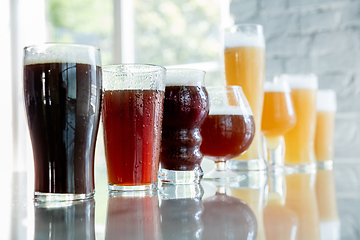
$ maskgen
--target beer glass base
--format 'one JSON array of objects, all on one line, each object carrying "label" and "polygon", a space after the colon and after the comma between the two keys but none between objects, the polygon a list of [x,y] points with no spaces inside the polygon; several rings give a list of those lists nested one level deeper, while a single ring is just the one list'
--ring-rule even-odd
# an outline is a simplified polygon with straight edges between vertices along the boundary
[{"label": "beer glass base", "polygon": [[324,161],[318,161],[316,162],[317,168],[317,169],[322,170],[332,170],[333,168],[333,160],[326,160]]},{"label": "beer glass base", "polygon": [[71,201],[75,201],[89,199],[94,197],[95,191],[93,191],[87,194],[82,194],[62,193],[46,193],[34,191],[34,200],[38,202],[56,202]]},{"label": "beer glass base", "polygon": [[201,199],[204,193],[204,191],[201,185],[199,184],[163,184],[159,190],[159,194],[162,200],[177,199]]},{"label": "beer glass base", "polygon": [[285,174],[300,173],[315,173],[316,171],[316,163],[309,163],[297,164],[293,164],[285,163],[284,168],[284,172]]},{"label": "beer glass base", "polygon": [[232,159],[227,161],[227,168],[232,171],[260,171],[267,170],[268,168],[267,164],[265,159],[261,159],[243,160],[238,160]]},{"label": "beer glass base", "polygon": [[239,181],[245,178],[244,176],[228,170],[223,171],[219,171],[215,169],[205,174],[203,179],[207,181],[226,182],[235,181]]},{"label": "beer glass base", "polygon": [[159,177],[160,181],[164,184],[199,184],[203,176],[203,172],[201,168],[198,168],[191,171],[179,171],[163,169],[160,169],[159,173]]},{"label": "beer glass base", "polygon": [[109,192],[114,191],[143,191],[156,190],[157,188],[157,183],[152,183],[154,184],[138,185],[131,186],[127,185],[120,185],[108,184],[108,190]]}]

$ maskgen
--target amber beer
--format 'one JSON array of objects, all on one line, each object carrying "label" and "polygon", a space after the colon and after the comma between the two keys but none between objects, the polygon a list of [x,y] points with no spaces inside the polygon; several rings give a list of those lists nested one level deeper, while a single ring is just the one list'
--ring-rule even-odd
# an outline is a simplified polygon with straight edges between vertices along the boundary
[{"label": "amber beer", "polygon": [[265,82],[264,89],[265,92],[264,97],[264,103],[262,119],[261,132],[265,135],[267,143],[267,147],[270,149],[274,149],[278,146],[279,142],[279,137],[284,135],[288,131],[293,128],[296,122],[296,116],[294,111],[290,94],[290,89],[287,82],[281,81],[276,77],[273,82]]},{"label": "amber beer", "polygon": [[314,145],[316,118],[316,104],[317,80],[317,76],[313,74],[307,75],[281,75],[280,78],[287,79],[291,88],[291,95],[293,102],[295,112],[297,119],[295,127],[289,131],[284,135],[286,148],[285,155],[285,164],[299,167],[303,166],[304,167],[312,166],[315,162]]},{"label": "amber beer", "polygon": [[332,161],[334,153],[334,127],[335,123],[336,103],[336,95],[335,91],[331,90],[319,90],[317,94],[317,102],[316,106],[317,110],[317,119],[315,137],[315,150],[316,160],[319,162]]},{"label": "amber beer", "polygon": [[[249,103],[252,110],[255,123],[255,126],[259,126],[259,130],[261,125],[261,119],[263,104],[264,93],[263,89],[265,69],[265,45],[262,26],[258,25],[247,25],[236,25],[229,29],[225,34],[225,45],[224,56],[226,81],[227,85],[237,85],[241,86]],[[255,168],[266,168],[264,157],[261,135],[261,131],[260,131],[256,131],[254,139],[250,147],[246,153],[235,159],[238,160],[259,160],[262,162]],[[239,162],[231,160],[229,163],[229,168],[234,169],[239,169]]]}]

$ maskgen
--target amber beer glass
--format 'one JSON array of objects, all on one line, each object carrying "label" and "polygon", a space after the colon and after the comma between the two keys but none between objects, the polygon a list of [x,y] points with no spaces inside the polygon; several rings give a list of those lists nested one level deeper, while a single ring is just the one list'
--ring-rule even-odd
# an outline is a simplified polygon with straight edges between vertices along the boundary
[{"label": "amber beer glass", "polygon": [[317,102],[316,106],[317,112],[316,130],[315,137],[315,153],[318,167],[325,168],[332,165],[334,154],[334,127],[335,123],[336,103],[336,95],[335,91],[328,89],[330,90],[318,90],[317,95]]},{"label": "amber beer glass", "polygon": [[262,170],[267,168],[264,153],[264,149],[260,130],[263,105],[264,92],[265,58],[265,43],[262,26],[258,25],[245,24],[242,24],[231,27],[225,31],[225,45],[224,56],[226,81],[227,85],[236,85],[241,86],[249,103],[252,110],[255,123],[257,130],[253,141],[250,147],[245,154],[228,161],[228,168],[232,170]]},{"label": "amber beer glass", "polygon": [[307,75],[280,75],[279,77],[288,81],[291,88],[291,95],[297,119],[296,124],[293,128],[284,135],[286,148],[285,153],[285,165],[300,171],[306,171],[314,169],[316,166],[315,162],[314,145],[316,121],[316,96],[318,84],[317,81],[317,76],[313,74],[309,74]]},{"label": "amber beer glass", "polygon": [[269,167],[273,170],[280,170],[279,167],[282,167],[284,163],[283,158],[284,158],[283,153],[284,148],[283,137],[284,134],[295,126],[296,118],[290,94],[290,88],[287,82],[276,77],[275,77],[273,81],[266,81],[264,85],[265,96],[264,97],[264,105],[263,109],[261,130],[266,139],[266,143],[269,153]]},{"label": "amber beer glass", "polygon": [[161,127],[163,115],[163,105],[165,90],[165,68],[160,66],[153,65],[133,64],[123,64],[104,67],[104,92],[102,114],[104,134],[105,153],[107,165],[108,179],[108,190],[113,191],[148,190],[157,188],[157,176],[161,135]]},{"label": "amber beer glass", "polygon": [[35,46],[29,46],[24,49],[24,97],[29,129],[33,150],[35,177],[35,199],[39,201],[58,201],[83,199],[92,197],[94,193],[94,154],[100,115],[102,88],[102,80],[100,50],[91,46],[67,44],[46,44]]}]

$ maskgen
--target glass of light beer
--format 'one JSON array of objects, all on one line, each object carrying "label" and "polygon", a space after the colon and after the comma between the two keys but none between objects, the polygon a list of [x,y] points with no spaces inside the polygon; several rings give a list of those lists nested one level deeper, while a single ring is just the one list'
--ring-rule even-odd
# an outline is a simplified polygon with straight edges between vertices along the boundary
[{"label": "glass of light beer", "polygon": [[44,44],[35,46],[29,46],[24,49],[24,77],[23,81],[26,112],[33,151],[35,176],[35,200],[42,201],[60,201],[84,199],[94,197],[94,154],[98,128],[99,124],[102,92],[102,76],[100,50],[91,46],[71,44]]},{"label": "glass of light beer", "polygon": [[296,118],[290,94],[291,90],[286,80],[275,77],[273,81],[266,81],[264,85],[264,105],[263,109],[261,130],[265,137],[267,146],[269,153],[269,169],[276,170],[280,170],[284,163],[283,158],[284,142],[283,135],[295,126]]},{"label": "glass of light beer", "polygon": [[318,90],[317,95],[316,109],[317,109],[315,140],[315,152],[318,168],[327,168],[332,166],[333,159],[334,155],[334,129],[335,125],[336,101],[336,94],[334,90],[327,89],[329,90]]},{"label": "glass of light beer", "polygon": [[215,163],[215,169],[205,174],[204,178],[208,180],[221,181],[228,181],[239,180],[240,176],[234,172],[227,170],[226,165],[226,161],[242,154],[248,149],[254,137],[255,129],[254,121],[251,109],[244,94],[239,86],[213,86],[211,87],[207,87],[210,103],[210,111],[202,125],[200,131],[203,139],[200,150],[204,155],[212,159]]},{"label": "glass of light beer", "polygon": [[284,161],[286,165],[297,171],[313,171],[316,167],[315,160],[314,145],[316,121],[316,96],[318,85],[317,76],[313,74],[301,75],[284,75],[279,76],[280,79],[286,79],[289,83],[291,90],[291,95],[297,120],[294,127],[284,135],[286,148],[285,151],[285,157]]},{"label": "glass of light beer", "polygon": [[123,64],[104,67],[104,90],[102,114],[104,140],[108,177],[108,187],[109,191],[149,190],[157,188],[157,175],[159,160],[161,133],[161,129],[163,114],[163,104],[165,92],[165,77],[166,71],[164,67],[154,65],[138,64]]},{"label": "glass of light beer", "polygon": [[[226,81],[227,85],[236,85],[241,86],[249,103],[253,113],[255,124],[260,130],[263,105],[264,91],[265,65],[265,42],[263,33],[263,29],[261,25],[247,24],[241,24],[231,27],[225,31],[225,48],[224,52],[225,70]],[[228,168],[232,170],[265,170],[267,167],[262,139],[261,131],[257,131],[250,147],[246,153],[234,159],[228,160]]]}]

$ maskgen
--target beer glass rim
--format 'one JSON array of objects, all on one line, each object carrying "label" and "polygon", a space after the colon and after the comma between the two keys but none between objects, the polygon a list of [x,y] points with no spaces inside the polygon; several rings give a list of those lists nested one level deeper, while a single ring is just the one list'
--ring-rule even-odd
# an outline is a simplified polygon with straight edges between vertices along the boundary
[{"label": "beer glass rim", "polygon": [[70,47],[83,48],[87,48],[91,49],[92,48],[97,51],[101,51],[99,50],[101,49],[92,45],[83,44],[71,43],[66,43],[46,42],[48,43],[37,44],[29,45],[24,47],[24,50],[27,51],[32,48],[48,48],[52,46],[57,46]]},{"label": "beer glass rim", "polygon": [[[247,113],[247,115],[253,115],[253,113],[249,103],[245,95],[241,86],[235,85],[218,85],[216,86],[207,86],[206,88],[209,94],[209,99],[211,99],[210,95],[211,91],[209,90],[223,89],[228,93],[232,91],[232,92],[236,92],[237,91],[240,95],[238,99],[240,103],[240,105],[239,105],[242,110],[240,110],[244,113]],[[211,105],[211,101],[210,102],[210,106],[212,106]],[[212,107],[210,107],[210,112],[211,110],[211,108]]]},{"label": "beer glass rim", "polygon": [[287,81],[291,89],[318,89],[318,78],[316,74],[312,73],[307,73],[309,74],[283,74],[276,76],[278,79]]},{"label": "beer glass rim", "polygon": [[241,23],[239,24],[235,24],[226,28],[225,29],[226,32],[235,32],[239,30],[240,29],[251,29],[249,28],[255,29],[260,32],[262,33],[263,31],[263,26],[259,24],[251,23]]},{"label": "beer glass rim", "polygon": [[202,70],[190,68],[169,68],[165,71],[167,72],[166,77],[166,86],[205,86],[205,76],[206,72]]},{"label": "beer glass rim", "polygon": [[113,72],[114,70],[118,70],[120,69],[122,73],[137,73],[133,71],[130,70],[138,69],[142,69],[142,70],[138,72],[142,74],[147,73],[156,73],[166,71],[166,68],[160,65],[151,64],[135,63],[124,63],[120,64],[115,64],[107,65],[103,66],[103,72]]}]

